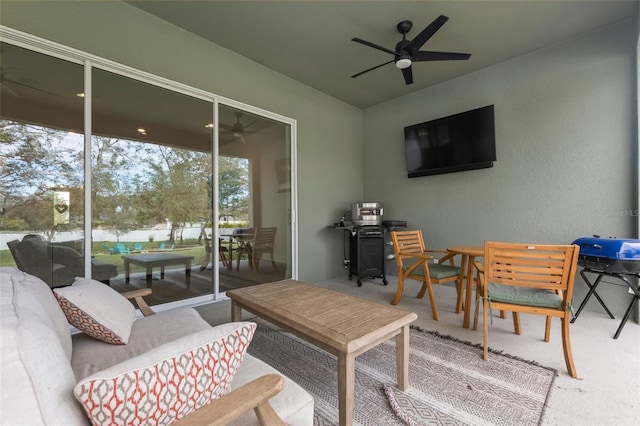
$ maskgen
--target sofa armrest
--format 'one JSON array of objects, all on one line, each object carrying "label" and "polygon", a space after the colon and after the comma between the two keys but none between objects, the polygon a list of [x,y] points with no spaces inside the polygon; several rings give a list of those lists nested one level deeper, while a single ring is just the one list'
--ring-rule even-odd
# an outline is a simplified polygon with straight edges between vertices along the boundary
[{"label": "sofa armrest", "polygon": [[130,291],[121,293],[122,296],[128,299],[134,299],[138,307],[142,313],[145,317],[155,315],[155,312],[151,309],[143,298],[144,296],[148,296],[152,294],[152,290],[147,288],[148,289],[143,289]]},{"label": "sofa armrest", "polygon": [[236,419],[249,410],[254,409],[260,425],[284,426],[285,424],[271,406],[268,400],[279,393],[284,388],[284,381],[281,375],[275,374],[267,374],[248,383],[192,413],[173,424],[179,426],[199,426],[203,425],[220,426],[225,425]]},{"label": "sofa armrest", "polygon": [[52,262],[64,265],[67,267],[76,268],[76,269],[83,268],[83,256],[75,250],[69,247],[60,245],[48,245],[47,248],[48,255],[52,258]]}]

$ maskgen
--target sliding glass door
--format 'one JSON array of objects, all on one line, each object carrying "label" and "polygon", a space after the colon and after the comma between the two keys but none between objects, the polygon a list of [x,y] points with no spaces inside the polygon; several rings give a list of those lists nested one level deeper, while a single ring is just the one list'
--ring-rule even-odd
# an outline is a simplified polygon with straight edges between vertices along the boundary
[{"label": "sliding glass door", "polygon": [[[292,120],[229,100],[219,101],[214,95],[94,58],[83,60],[75,50],[68,61],[4,42],[0,44],[2,62],[0,128],[0,266],[14,266],[39,276],[53,287],[70,285],[77,276],[90,276],[120,291],[149,287],[154,290],[149,302],[153,305],[176,303],[186,299],[212,300],[229,289],[293,277],[295,273],[292,166]],[[31,240],[19,250],[16,244]],[[33,251],[34,243],[43,251]]]},{"label": "sliding glass door", "polygon": [[197,269],[208,257],[206,227],[212,222],[212,205],[208,197],[208,177],[212,174],[213,103],[94,67],[92,74],[91,198],[92,202],[92,240],[100,261],[118,265],[118,279],[112,280],[112,287],[122,291],[152,286],[154,292],[149,298],[152,304],[164,303],[213,293],[213,278],[210,271]]},{"label": "sliding glass door", "polygon": [[252,113],[228,106],[221,105],[219,109],[219,160],[218,179],[219,185],[217,229],[218,233],[218,248],[220,255],[220,290],[224,291],[233,288],[280,280],[292,277],[291,240],[291,171],[290,126]]},{"label": "sliding glass door", "polygon": [[21,269],[40,278],[53,287],[68,285],[79,275],[83,275],[84,203],[83,191],[84,181],[83,93],[84,81],[82,65],[34,52],[30,50],[0,42],[1,61],[0,82],[0,266],[19,265]]}]

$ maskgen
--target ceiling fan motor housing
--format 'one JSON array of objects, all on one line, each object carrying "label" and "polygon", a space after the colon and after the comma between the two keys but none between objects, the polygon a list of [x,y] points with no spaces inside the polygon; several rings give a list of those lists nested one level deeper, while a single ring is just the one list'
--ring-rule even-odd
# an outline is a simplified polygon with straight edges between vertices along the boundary
[{"label": "ceiling fan motor housing", "polygon": [[395,64],[397,68],[402,69],[408,68],[412,64],[413,60],[413,56],[409,49],[406,49],[407,45],[409,45],[410,41],[404,39],[398,43],[397,43],[395,51],[401,55],[396,54],[395,60]]}]

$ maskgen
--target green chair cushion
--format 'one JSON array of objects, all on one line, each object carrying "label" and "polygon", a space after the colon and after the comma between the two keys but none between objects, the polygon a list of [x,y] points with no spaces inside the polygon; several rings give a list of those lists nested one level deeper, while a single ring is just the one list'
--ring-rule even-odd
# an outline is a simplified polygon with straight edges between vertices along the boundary
[{"label": "green chair cushion", "polygon": [[460,267],[450,265],[442,264],[429,264],[429,273],[431,278],[440,279],[446,278],[459,275],[460,271]]},{"label": "green chair cushion", "polygon": [[[429,274],[431,278],[436,279],[441,279],[454,276],[459,275],[460,271],[460,267],[443,264],[437,264],[429,263]],[[421,265],[411,272],[413,275],[417,275],[424,276],[423,266]],[[409,261],[404,263],[404,272],[414,263]]]},{"label": "green chair cushion", "polygon": [[562,299],[558,294],[551,290],[507,285],[502,285],[489,283],[488,289],[489,299],[491,301],[538,307],[555,308],[559,309],[562,305]]}]

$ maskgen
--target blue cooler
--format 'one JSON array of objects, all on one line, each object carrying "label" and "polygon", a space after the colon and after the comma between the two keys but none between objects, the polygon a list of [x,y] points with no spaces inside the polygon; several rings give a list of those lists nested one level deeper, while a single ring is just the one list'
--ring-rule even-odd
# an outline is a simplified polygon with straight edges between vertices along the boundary
[{"label": "blue cooler", "polygon": [[636,239],[610,238],[589,237],[577,238],[572,244],[580,246],[578,265],[590,270],[602,271],[610,273],[627,274],[634,274],[640,272],[640,240]]}]

